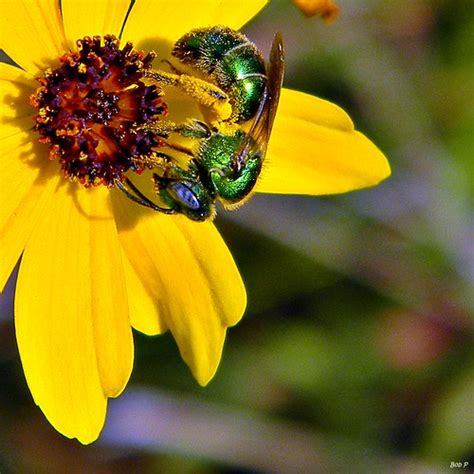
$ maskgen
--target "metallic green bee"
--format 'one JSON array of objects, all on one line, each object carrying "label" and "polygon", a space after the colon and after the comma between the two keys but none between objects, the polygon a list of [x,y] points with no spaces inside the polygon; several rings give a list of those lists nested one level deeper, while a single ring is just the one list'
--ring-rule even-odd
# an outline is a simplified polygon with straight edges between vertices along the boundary
[{"label": "metallic green bee", "polygon": [[244,35],[228,28],[219,26],[211,28],[196,29],[185,35],[176,42],[172,54],[183,64],[208,75],[214,83],[229,95],[229,100],[232,107],[232,113],[230,120],[239,123],[247,121],[254,117],[261,102],[267,82],[265,62],[261,53]]},{"label": "metallic green bee", "polygon": [[[209,124],[193,118],[180,125],[162,121],[147,128],[166,140],[174,133],[198,140],[194,151],[167,141],[169,148],[191,155],[186,167],[179,166],[173,157],[164,153],[157,153],[157,161],[148,165],[158,171],[153,176],[156,194],[165,207],[159,206],[143,195],[128,178],[116,184],[128,197],[142,205],[167,214],[181,213],[193,220],[202,221],[215,216],[215,203],[218,199],[226,208],[236,207],[243,203],[252,191],[259,176],[277,109],[284,73],[284,60],[281,34],[277,34],[273,41],[268,68],[259,50],[244,35],[225,27],[220,26],[194,30],[180,38],[174,45],[173,54],[181,63],[207,75],[205,81],[190,75],[157,71],[147,74],[150,78],[163,84],[178,87],[193,97],[201,104],[210,107],[216,102],[230,102],[232,111],[227,119]],[[253,119],[249,129],[246,133],[240,125]]]}]

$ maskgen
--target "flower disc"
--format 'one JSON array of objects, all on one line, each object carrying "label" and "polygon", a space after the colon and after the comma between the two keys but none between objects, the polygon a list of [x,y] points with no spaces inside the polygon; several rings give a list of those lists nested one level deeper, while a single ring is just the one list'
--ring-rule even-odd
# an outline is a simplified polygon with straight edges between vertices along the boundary
[{"label": "flower disc", "polygon": [[86,37],[77,41],[78,51],[67,53],[60,58],[61,65],[56,69],[47,72],[39,81],[41,85],[31,97],[31,102],[39,111],[35,119],[41,142],[50,143],[50,159],[58,159],[66,177],[73,180],[78,180],[87,187],[99,185],[113,186],[115,180],[121,180],[126,170],[143,171],[143,159],[153,154],[154,148],[162,146],[161,140],[140,126],[156,121],[158,116],[167,113],[167,108],[162,99],[162,91],[155,85],[147,85],[141,80],[154,58],[154,52],[145,56],[143,52],[134,50],[132,44],[128,43],[120,50],[118,38],[108,34],[102,41],[100,37]]}]

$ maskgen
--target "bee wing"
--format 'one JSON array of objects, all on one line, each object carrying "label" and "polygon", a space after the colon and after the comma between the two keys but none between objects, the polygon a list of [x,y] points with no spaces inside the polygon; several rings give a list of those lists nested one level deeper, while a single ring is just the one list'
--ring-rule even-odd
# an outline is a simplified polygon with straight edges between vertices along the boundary
[{"label": "bee wing", "polygon": [[245,162],[246,157],[253,151],[261,151],[263,161],[276,114],[280,96],[284,75],[284,57],[282,36],[281,33],[277,33],[274,38],[272,45],[270,56],[270,60],[267,69],[267,83],[265,89],[263,98],[252,125],[243,143],[235,156],[235,162],[240,164]]}]

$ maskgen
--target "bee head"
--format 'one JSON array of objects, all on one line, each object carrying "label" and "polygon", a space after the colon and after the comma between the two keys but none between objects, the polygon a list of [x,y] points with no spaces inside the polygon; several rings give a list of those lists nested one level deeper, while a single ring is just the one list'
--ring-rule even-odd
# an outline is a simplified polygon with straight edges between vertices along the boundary
[{"label": "bee head", "polygon": [[196,221],[204,221],[208,219],[213,219],[215,215],[215,207],[212,199],[207,190],[199,180],[186,179],[178,180],[172,180],[168,178],[163,178],[154,173],[153,178],[156,192],[164,204],[175,211],[184,215],[190,219]]}]

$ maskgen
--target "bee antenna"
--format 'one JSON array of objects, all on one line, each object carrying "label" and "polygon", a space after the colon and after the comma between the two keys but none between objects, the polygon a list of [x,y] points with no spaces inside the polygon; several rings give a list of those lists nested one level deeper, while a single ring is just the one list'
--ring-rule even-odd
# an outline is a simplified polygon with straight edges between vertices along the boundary
[{"label": "bee antenna", "polygon": [[[175,214],[175,210],[168,208],[163,208],[159,206],[154,203],[141,193],[141,191],[131,182],[129,178],[125,177],[124,176],[123,181],[116,179],[114,183],[128,198],[137,203],[141,205],[166,214]],[[130,192],[129,187],[133,191],[134,195]]]}]

